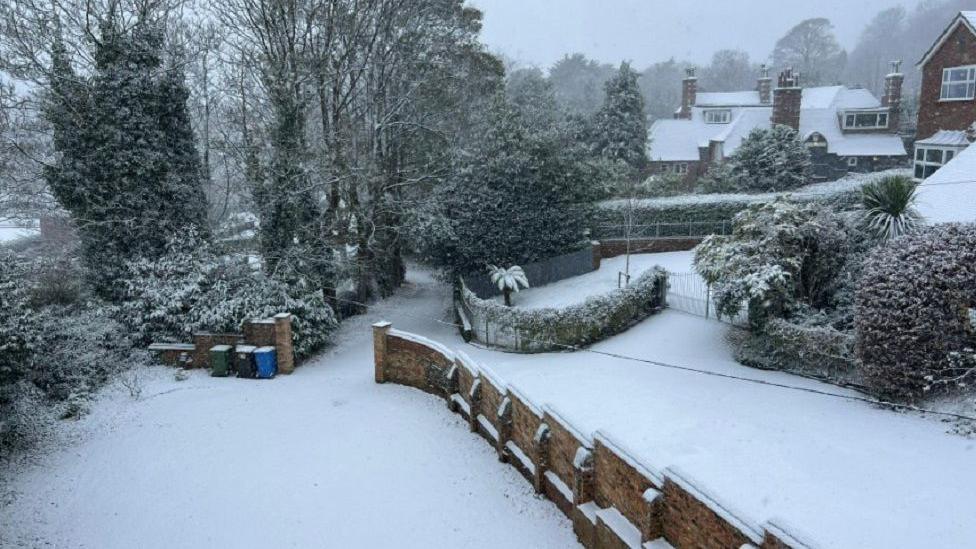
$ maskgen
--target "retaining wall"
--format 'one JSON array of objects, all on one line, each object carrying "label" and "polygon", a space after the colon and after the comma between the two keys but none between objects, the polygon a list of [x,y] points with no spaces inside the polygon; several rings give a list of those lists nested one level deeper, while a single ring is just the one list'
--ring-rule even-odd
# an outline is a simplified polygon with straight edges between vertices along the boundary
[{"label": "retaining wall", "polygon": [[373,325],[375,378],[378,383],[388,382],[408,385],[444,398],[449,409],[465,417],[471,431],[479,434],[494,447],[500,460],[511,464],[570,519],[580,542],[588,548],[644,547],[652,541],[654,547],[737,548],[777,549],[813,547],[771,521],[759,526],[741,517],[686,474],[670,467],[660,472],[642,462],[605,432],[584,433],[550,406],[540,406],[464,354],[416,335],[394,330],[388,321]]},{"label": "retaining wall", "polygon": [[[635,238],[630,240],[630,254],[660,253],[692,250],[702,242],[703,237],[688,237],[686,238]],[[627,253],[627,241],[623,239],[604,239],[599,242],[599,256],[607,259],[623,255]]]}]

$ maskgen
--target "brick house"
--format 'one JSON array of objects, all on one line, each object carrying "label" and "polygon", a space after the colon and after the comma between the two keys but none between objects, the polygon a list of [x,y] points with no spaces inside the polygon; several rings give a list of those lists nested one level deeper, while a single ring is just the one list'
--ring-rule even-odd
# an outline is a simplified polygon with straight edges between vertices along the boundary
[{"label": "brick house", "polygon": [[914,160],[915,177],[919,179],[927,178],[969,146],[972,135],[971,129],[976,121],[976,11],[965,11],[959,13],[933,44],[918,63],[922,73],[922,82],[918,115],[918,135],[920,139],[915,143]]},{"label": "brick house", "polygon": [[705,94],[698,91],[694,69],[690,69],[682,84],[682,104],[675,113],[674,119],[656,120],[649,132],[649,147],[650,170],[652,174],[680,174],[690,184],[708,171],[710,165],[725,161],[753,129],[782,124],[794,128],[811,151],[814,177],[819,180],[837,179],[850,172],[870,172],[905,165],[909,158],[899,133],[903,76],[896,65],[886,79],[886,93],[880,101],[866,89],[833,86],[802,88],[798,74],[789,69],[780,74],[775,87],[764,66],[757,81],[756,90]]}]

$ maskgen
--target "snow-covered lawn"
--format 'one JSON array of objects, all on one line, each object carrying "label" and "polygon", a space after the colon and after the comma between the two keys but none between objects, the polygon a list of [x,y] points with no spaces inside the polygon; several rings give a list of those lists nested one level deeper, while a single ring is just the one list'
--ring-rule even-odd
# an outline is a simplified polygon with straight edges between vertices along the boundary
[{"label": "snow-covered lawn", "polygon": [[[618,273],[624,272],[626,257],[618,257],[601,260],[601,266],[599,270],[546,285],[522,290],[513,295],[513,306],[526,309],[560,308],[580,303],[593,296],[613,291],[618,288]],[[630,255],[631,280],[636,279],[641,273],[658,265],[670,271],[684,273],[691,272],[691,252],[670,252],[670,253]],[[503,302],[502,296],[495,296],[496,301]]]},{"label": "snow-covered lawn", "polygon": [[0,243],[5,242],[9,242],[23,238],[39,234],[39,230],[37,229],[14,227],[0,227]]},{"label": "snow-covered lawn", "polygon": [[338,346],[290,375],[270,381],[218,379],[196,371],[184,382],[174,382],[172,370],[159,367],[145,373],[143,399],[135,401],[121,390],[113,391],[94,406],[92,415],[73,425],[82,441],[43,457],[26,471],[2,473],[8,485],[0,496],[0,546],[109,548],[274,547],[577,547],[571,525],[551,503],[535,496],[531,486],[509,466],[499,463],[495,453],[437,398],[404,387],[374,384],[370,322],[389,317],[403,329],[422,331],[413,314],[427,318],[441,314],[443,291],[427,279],[419,286],[408,286],[398,297],[381,304],[369,315],[344,322]]}]

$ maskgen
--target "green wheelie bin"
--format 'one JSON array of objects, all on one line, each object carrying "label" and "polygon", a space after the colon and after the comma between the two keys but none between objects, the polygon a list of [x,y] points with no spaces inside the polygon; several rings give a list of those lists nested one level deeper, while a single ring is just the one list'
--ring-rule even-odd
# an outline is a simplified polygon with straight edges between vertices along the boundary
[{"label": "green wheelie bin", "polygon": [[231,364],[233,357],[232,353],[233,347],[229,345],[215,345],[210,350],[211,375],[217,377],[224,377],[229,376]]}]

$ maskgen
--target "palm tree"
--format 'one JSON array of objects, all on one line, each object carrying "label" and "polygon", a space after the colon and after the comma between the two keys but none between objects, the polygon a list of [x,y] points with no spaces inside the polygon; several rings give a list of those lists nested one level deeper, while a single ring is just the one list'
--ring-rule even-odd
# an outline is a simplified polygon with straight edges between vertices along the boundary
[{"label": "palm tree", "polygon": [[903,175],[893,175],[880,178],[865,185],[862,189],[862,200],[867,227],[874,232],[877,237],[886,240],[892,239],[915,230],[922,218],[915,208],[917,184],[911,177]]},{"label": "palm tree", "polygon": [[507,268],[490,265],[488,267],[492,283],[497,285],[502,292],[504,297],[505,306],[512,306],[511,297],[512,291],[519,292],[519,286],[529,288],[529,283],[523,269],[518,265]]}]

